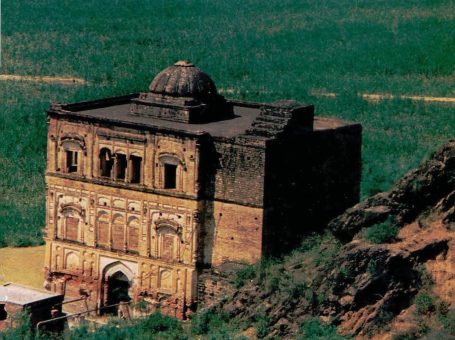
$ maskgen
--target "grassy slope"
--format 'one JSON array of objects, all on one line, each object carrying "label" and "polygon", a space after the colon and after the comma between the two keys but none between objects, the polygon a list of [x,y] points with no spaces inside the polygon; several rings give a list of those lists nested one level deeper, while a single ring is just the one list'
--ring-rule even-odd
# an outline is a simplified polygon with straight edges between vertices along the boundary
[{"label": "grassy slope", "polygon": [[[212,76],[218,87],[231,97],[266,101],[285,98],[314,103],[318,114],[340,117],[360,122],[364,125],[364,171],[362,196],[387,189],[400,176],[415,165],[437,145],[452,136],[455,126],[453,107],[445,104],[426,104],[397,100],[368,103],[356,97],[358,92],[381,92],[418,95],[455,96],[453,62],[455,43],[453,38],[455,5],[452,1],[423,0],[359,1],[344,0],[310,1],[279,0],[185,1],[93,0],[76,2],[65,0],[17,1],[3,2],[2,73],[26,75],[70,75],[85,78],[91,82],[87,87],[72,87],[24,82],[0,82],[0,243],[21,245],[36,241],[44,220],[44,183],[46,118],[43,112],[51,100],[65,102],[145,90],[153,75],[176,60],[185,58],[191,60]],[[316,90],[340,93],[336,99],[313,95]]]}]

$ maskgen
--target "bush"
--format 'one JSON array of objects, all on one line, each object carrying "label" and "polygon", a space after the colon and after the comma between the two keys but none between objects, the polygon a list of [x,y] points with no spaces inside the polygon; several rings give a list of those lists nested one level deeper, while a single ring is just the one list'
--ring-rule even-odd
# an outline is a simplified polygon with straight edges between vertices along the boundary
[{"label": "bush", "polygon": [[445,314],[440,314],[439,316],[439,320],[446,331],[450,333],[451,335],[455,335],[455,309],[453,309],[446,312],[448,313]]},{"label": "bush", "polygon": [[255,266],[251,265],[247,265],[243,268],[242,268],[236,272],[236,275],[234,281],[234,287],[238,289],[245,285],[246,282],[255,278],[256,276],[256,270]]},{"label": "bush", "polygon": [[8,329],[3,332],[0,332],[0,340],[32,340],[33,338],[32,328],[30,320],[30,315],[28,310],[17,314],[13,316],[13,328]]},{"label": "bush", "polygon": [[399,228],[393,224],[392,220],[389,219],[382,223],[378,224],[371,227],[366,230],[365,238],[370,242],[378,244],[381,243],[391,243],[396,241],[399,230]]},{"label": "bush", "polygon": [[258,338],[263,338],[267,336],[270,323],[270,319],[269,318],[266,314],[263,313],[256,316],[255,320],[257,324],[256,323],[256,327],[257,333],[256,334]]},{"label": "bush", "polygon": [[180,322],[176,319],[163,315],[160,313],[154,313],[148,317],[140,323],[140,327],[151,334],[155,334],[161,332],[166,332],[170,330],[181,330],[182,328]]},{"label": "bush", "polygon": [[315,319],[310,320],[306,321],[302,324],[300,331],[303,335],[298,339],[303,340],[335,340],[348,339],[342,336],[337,333],[336,327],[332,325],[322,324],[319,320]]},{"label": "bush", "polygon": [[378,274],[379,270],[379,266],[377,260],[373,259],[370,259],[369,263],[368,263],[366,271],[373,276]]},{"label": "bush", "polygon": [[421,333],[419,329],[415,328],[414,328],[404,332],[401,332],[393,336],[392,340],[413,340],[418,339],[421,337]]},{"label": "bush", "polygon": [[414,304],[416,305],[416,310],[418,314],[426,314],[434,310],[434,298],[429,294],[425,292],[419,292],[416,296],[414,300]]},{"label": "bush", "polygon": [[[64,338],[74,340],[108,340],[135,339],[142,340],[159,338],[162,339],[178,339],[182,340],[188,338],[183,329],[180,322],[176,319],[158,313],[154,313],[146,318],[140,319],[136,319],[131,322],[120,320],[111,320],[108,324],[97,329],[96,332],[91,332],[85,324],[75,329],[69,331]],[[46,336],[43,338],[47,339],[50,337]]]},{"label": "bush", "polygon": [[213,309],[209,309],[195,314],[191,321],[191,333],[198,335],[203,335],[215,332],[221,333],[219,331],[224,329],[225,324],[229,319],[227,314],[222,312],[217,312]]}]

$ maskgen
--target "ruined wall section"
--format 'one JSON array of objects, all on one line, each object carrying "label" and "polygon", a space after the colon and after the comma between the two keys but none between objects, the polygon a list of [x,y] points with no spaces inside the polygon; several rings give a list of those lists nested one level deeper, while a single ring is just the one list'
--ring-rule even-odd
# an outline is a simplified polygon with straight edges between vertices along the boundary
[{"label": "ruined wall section", "polygon": [[[139,295],[149,297],[156,303],[174,306],[180,315],[186,307],[197,300],[196,281],[196,258],[198,221],[195,217],[197,213],[197,203],[192,200],[177,200],[171,197],[159,196],[128,190],[124,190],[47,176],[48,192],[48,217],[46,231],[46,254],[45,267],[48,289],[72,296],[78,296],[82,293],[87,293],[91,304],[105,305],[107,297],[101,292],[106,292],[106,271],[114,264],[128,267],[132,278],[131,298],[137,299]],[[73,233],[68,227],[75,228]],[[68,217],[72,222],[69,226]],[[103,242],[100,237],[106,238]]]},{"label": "ruined wall section", "polygon": [[[269,142],[267,147],[264,233],[265,254],[285,252],[298,246],[306,233],[323,228],[328,221],[359,201],[361,170],[361,126],[356,124],[348,125],[344,124],[331,128],[326,127],[312,131],[296,130],[283,134],[276,140]],[[330,119],[325,119],[325,125],[330,125]]]}]

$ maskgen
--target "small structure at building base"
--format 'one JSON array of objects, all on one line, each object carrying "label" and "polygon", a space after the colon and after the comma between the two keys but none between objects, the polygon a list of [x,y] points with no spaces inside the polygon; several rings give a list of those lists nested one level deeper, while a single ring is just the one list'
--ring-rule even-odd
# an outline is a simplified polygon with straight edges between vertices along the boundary
[{"label": "small structure at building base", "polygon": [[[38,322],[50,319],[61,313],[61,308],[64,297],[63,294],[54,293],[14,283],[7,283],[0,286],[0,331],[15,326],[15,317],[24,312],[29,313],[31,326],[35,327]],[[48,325],[52,328],[47,330],[58,330],[59,325],[55,324]]]}]

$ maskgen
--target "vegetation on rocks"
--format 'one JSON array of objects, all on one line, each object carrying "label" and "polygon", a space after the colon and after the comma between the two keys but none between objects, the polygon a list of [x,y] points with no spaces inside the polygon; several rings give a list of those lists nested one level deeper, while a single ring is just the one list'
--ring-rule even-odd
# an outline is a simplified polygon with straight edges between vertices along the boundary
[{"label": "vegetation on rocks", "polygon": [[389,218],[385,222],[377,224],[373,226],[368,228],[365,232],[365,236],[366,240],[370,242],[379,244],[380,243],[390,243],[396,241],[399,230],[399,228],[393,224],[393,220]]}]

